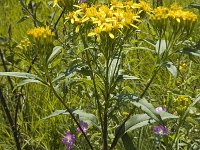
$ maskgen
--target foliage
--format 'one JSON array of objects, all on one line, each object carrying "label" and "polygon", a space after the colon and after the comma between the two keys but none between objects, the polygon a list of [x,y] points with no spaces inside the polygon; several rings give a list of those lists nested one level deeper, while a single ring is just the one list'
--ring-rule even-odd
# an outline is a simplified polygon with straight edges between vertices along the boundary
[{"label": "foliage", "polygon": [[[167,149],[165,150],[199,149],[200,141],[199,136],[200,128],[199,124],[200,98],[199,74],[200,60],[200,36],[194,33],[200,32],[199,20],[200,6],[198,2],[186,0],[180,3],[175,4],[170,1],[155,1],[151,3],[143,1],[99,0],[54,0],[50,1],[32,0],[22,0],[18,1],[4,1],[0,2],[3,6],[0,10],[0,17],[5,20],[5,24],[0,22],[4,28],[0,29],[0,100],[1,112],[0,149],[39,149],[43,150],[56,149],[97,149],[110,150],[115,149],[136,150]],[[10,20],[12,21],[8,27],[4,25]],[[10,14],[8,20],[6,18],[8,11]],[[12,11],[6,8],[15,7]]]}]

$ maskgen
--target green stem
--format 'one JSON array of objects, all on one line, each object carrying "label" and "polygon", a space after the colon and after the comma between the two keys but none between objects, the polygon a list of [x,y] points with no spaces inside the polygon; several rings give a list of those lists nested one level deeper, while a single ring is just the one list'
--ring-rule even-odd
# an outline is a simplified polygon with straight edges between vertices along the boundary
[{"label": "green stem", "polygon": [[[120,134],[122,129],[123,129],[124,126],[127,120],[133,115],[134,111],[132,110],[127,117],[120,126],[118,132],[117,132],[115,137],[111,145],[110,150],[114,149],[114,148],[116,145],[118,141],[121,136]],[[142,98],[143,98],[151,84],[156,76],[161,67],[162,66],[159,66],[155,68],[153,72],[153,74],[151,78],[147,84],[144,90],[140,96],[139,96],[138,100]]]},{"label": "green stem", "polygon": [[53,86],[49,76],[47,76],[47,77],[49,81],[49,86],[51,90],[52,90],[54,94],[57,98],[62,104],[70,115],[74,121],[81,131],[89,146],[91,150],[93,150],[93,147],[90,142],[88,138],[83,130],[80,125],[78,121],[73,113],[68,107],[65,103],[61,96],[59,95]]}]

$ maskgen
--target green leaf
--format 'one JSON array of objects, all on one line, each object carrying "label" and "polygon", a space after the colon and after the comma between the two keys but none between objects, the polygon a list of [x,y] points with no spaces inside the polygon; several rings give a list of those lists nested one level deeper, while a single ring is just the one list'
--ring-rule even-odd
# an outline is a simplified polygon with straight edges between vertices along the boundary
[{"label": "green leaf", "polygon": [[192,3],[187,6],[190,8],[195,8],[199,10],[200,12],[200,4],[194,3]]},{"label": "green leaf", "polygon": [[137,150],[134,145],[132,141],[132,138],[127,134],[129,133],[126,133],[121,137],[125,150]]},{"label": "green leaf", "polygon": [[76,73],[77,72],[79,71],[82,66],[82,64],[76,64],[74,65],[63,72],[58,75],[52,82],[55,82],[65,77],[66,78],[64,79],[69,78],[73,77]]},{"label": "green leaf", "polygon": [[119,82],[123,80],[139,80],[140,78],[134,76],[124,75],[118,75],[117,80],[116,78],[116,82]]},{"label": "green leaf", "polygon": [[57,110],[55,111],[51,114],[48,116],[44,118],[42,118],[43,120],[48,119],[52,117],[55,117],[59,115],[63,114],[67,115],[65,114],[70,114],[66,111],[68,110]]},{"label": "green leaf", "polygon": [[56,57],[57,54],[62,51],[62,46],[55,46],[53,49],[53,50],[47,61],[47,64],[51,63],[49,62],[52,61],[53,58]]},{"label": "green leaf", "polygon": [[137,107],[141,109],[149,116],[161,124],[165,124],[164,123],[161,118],[161,117],[157,111],[155,110],[154,106],[150,103],[144,98],[143,98],[139,100],[139,98],[132,94],[121,94],[116,97],[120,100],[123,99],[131,103]]},{"label": "green leaf", "polygon": [[162,121],[161,117],[155,109],[153,105],[146,100],[146,99],[143,98],[138,101],[131,101],[131,103],[135,105],[137,107],[141,109],[149,116],[161,124],[164,124],[163,119]]},{"label": "green leaf", "polygon": [[175,79],[177,76],[177,69],[175,65],[171,62],[166,62],[162,64],[162,66],[167,68],[167,69],[173,76]]},{"label": "green leaf", "polygon": [[99,128],[97,124],[97,120],[96,116],[90,113],[83,112],[82,110],[77,110],[73,111],[73,113],[78,115],[80,120],[81,120],[88,123],[93,125],[98,128]]},{"label": "green leaf", "polygon": [[[90,113],[87,113],[81,110],[72,110],[72,113],[78,115],[79,119],[80,120],[81,120],[88,123],[89,124],[91,124],[97,128],[100,129],[100,128],[97,124],[97,120],[96,116]],[[55,111],[51,114],[48,116],[42,119],[44,120],[49,118],[58,116],[59,115],[69,115],[69,111],[68,113],[67,110],[57,110]]]},{"label": "green leaf", "polygon": [[23,80],[17,84],[17,87],[25,85],[31,83],[37,83],[41,84],[46,85],[41,82],[41,81],[33,79],[26,79],[24,80]]},{"label": "green leaf", "polygon": [[37,76],[33,74],[21,72],[0,72],[0,76],[7,76],[16,77],[30,79],[36,79],[40,81],[42,81],[42,79]]},{"label": "green leaf", "polygon": [[[130,132],[134,130],[145,126],[150,124],[151,123],[155,123],[156,121],[152,119],[151,118],[149,115],[145,114],[137,114],[133,116],[128,120],[127,120],[125,124],[122,128],[122,129],[119,134],[121,136],[123,136],[126,132]],[[161,116],[162,120],[171,119],[176,119],[179,117],[166,112],[159,112],[160,116]],[[119,127],[117,127],[116,132],[117,133],[119,129]]]},{"label": "green leaf", "polygon": [[187,47],[183,48],[181,52],[185,54],[196,56],[200,57],[200,50],[199,49],[189,48],[191,47]]},{"label": "green leaf", "polygon": [[28,16],[24,16],[20,18],[21,19],[16,22],[19,23],[20,23],[28,19],[30,17]]},{"label": "green leaf", "polygon": [[156,53],[159,54],[160,57],[164,52],[166,50],[167,44],[165,40],[158,40],[155,46],[156,50]]}]

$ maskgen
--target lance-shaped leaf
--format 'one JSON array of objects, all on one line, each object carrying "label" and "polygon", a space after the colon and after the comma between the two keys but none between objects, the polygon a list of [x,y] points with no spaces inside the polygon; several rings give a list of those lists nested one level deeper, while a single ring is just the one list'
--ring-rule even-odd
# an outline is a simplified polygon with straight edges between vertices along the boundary
[{"label": "lance-shaped leaf", "polygon": [[164,124],[163,120],[162,120],[160,115],[159,114],[155,109],[153,105],[146,100],[146,99],[143,98],[138,101],[132,101],[130,102],[136,106],[136,107],[140,108],[149,116],[161,124]]},{"label": "lance-shaped leaf", "polygon": [[140,99],[134,95],[132,94],[121,94],[117,96],[117,99],[120,100],[124,99],[124,100],[129,102],[136,106],[137,107],[141,109],[149,116],[161,124],[165,124],[164,123],[161,118],[161,117],[157,111],[155,110],[154,106],[150,103],[144,98]]},{"label": "lance-shaped leaf", "polygon": [[[116,132],[120,137],[124,135],[127,132],[133,131],[134,130],[145,126],[150,124],[151,123],[157,122],[156,121],[146,114],[137,114],[133,116],[128,120],[127,120],[123,126],[122,127],[120,131],[119,132],[119,127],[116,128]],[[176,119],[179,117],[166,112],[159,112],[160,116],[161,116],[162,120],[169,119]]]},{"label": "lance-shaped leaf", "polygon": [[0,72],[0,76],[5,76],[16,77],[29,79],[33,79],[41,81],[43,80],[37,76],[33,74],[21,72]]},{"label": "lance-shaped leaf", "polygon": [[199,49],[189,48],[191,47],[186,47],[184,48],[183,48],[181,52],[185,54],[191,55],[195,56],[200,57],[200,50]]},{"label": "lance-shaped leaf", "polygon": [[42,82],[38,80],[32,79],[24,79],[26,80],[22,80],[22,81],[18,83],[16,87],[22,86],[30,83],[38,83],[43,85],[47,85]]},{"label": "lance-shaped leaf", "polygon": [[165,40],[158,40],[155,46],[156,50],[156,53],[159,54],[160,57],[164,52],[166,50],[167,44]]},{"label": "lance-shaped leaf", "polygon": [[[79,119],[80,120],[81,120],[88,123],[88,124],[92,124],[94,126],[99,129],[99,126],[97,124],[97,120],[96,116],[90,113],[87,113],[81,110],[72,110],[72,113],[78,115]],[[42,119],[47,119],[53,117],[55,117],[61,115],[69,115],[69,111],[68,113],[67,110],[57,110],[55,111],[51,114],[48,116]]]},{"label": "lance-shaped leaf", "polygon": [[47,61],[48,65],[56,55],[60,52],[61,52],[62,48],[61,46],[55,46],[53,49],[53,50]]},{"label": "lance-shaped leaf", "polygon": [[175,65],[171,62],[166,62],[162,64],[162,66],[167,68],[167,69],[173,76],[175,79],[177,76],[177,69]]}]

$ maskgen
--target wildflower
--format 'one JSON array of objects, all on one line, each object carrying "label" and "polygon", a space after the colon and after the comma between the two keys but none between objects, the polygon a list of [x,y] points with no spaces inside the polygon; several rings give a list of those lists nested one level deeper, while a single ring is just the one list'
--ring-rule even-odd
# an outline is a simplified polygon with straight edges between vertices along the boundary
[{"label": "wildflower", "polygon": [[164,108],[160,106],[155,109],[157,112],[166,112],[166,108]]},{"label": "wildflower", "polygon": [[62,140],[63,144],[65,144],[68,150],[71,150],[72,147],[75,142],[76,139],[74,134],[69,133],[71,132],[66,132],[65,135]]},{"label": "wildflower", "polygon": [[162,125],[158,125],[160,126],[154,126],[153,128],[153,132],[158,135],[168,135],[169,133],[168,129],[164,126]]},{"label": "wildflower", "polygon": [[[85,132],[86,132],[88,128],[88,124],[82,121],[79,122],[79,123],[84,133]],[[81,130],[78,126],[77,131],[77,132],[81,132]]]},{"label": "wildflower", "polygon": [[46,27],[36,27],[28,31],[27,34],[31,37],[37,40],[44,39],[51,39],[54,34],[55,33],[51,32],[50,28],[48,26]]},{"label": "wildflower", "polygon": [[139,5],[142,10],[146,12],[150,11],[150,7],[149,4],[143,1],[140,1]]},{"label": "wildflower", "polygon": [[28,38],[25,39],[20,42],[21,43],[16,46],[21,49],[26,49],[31,46],[31,43]]},{"label": "wildflower", "polygon": [[187,65],[186,63],[181,63],[179,66],[179,70],[183,70],[186,69]]},{"label": "wildflower", "polygon": [[[132,1],[125,3],[119,2],[119,4],[117,0],[112,0],[110,7],[104,4],[98,5],[94,5],[89,7],[87,4],[75,5],[74,5],[78,10],[71,12],[67,15],[66,20],[72,24],[74,24],[77,28],[76,32],[79,32],[79,28],[84,29],[83,25],[84,26],[86,26],[89,32],[88,31],[88,36],[95,36],[97,37],[97,41],[101,41],[102,34],[107,34],[109,38],[114,39],[117,34],[118,30],[121,34],[123,29],[124,28],[138,28],[137,25],[140,21],[140,17],[137,13],[137,9],[140,8],[138,4],[137,8],[136,5],[131,2]],[[88,28],[89,24],[90,26],[90,31]],[[82,28],[79,27],[82,26]]]}]

